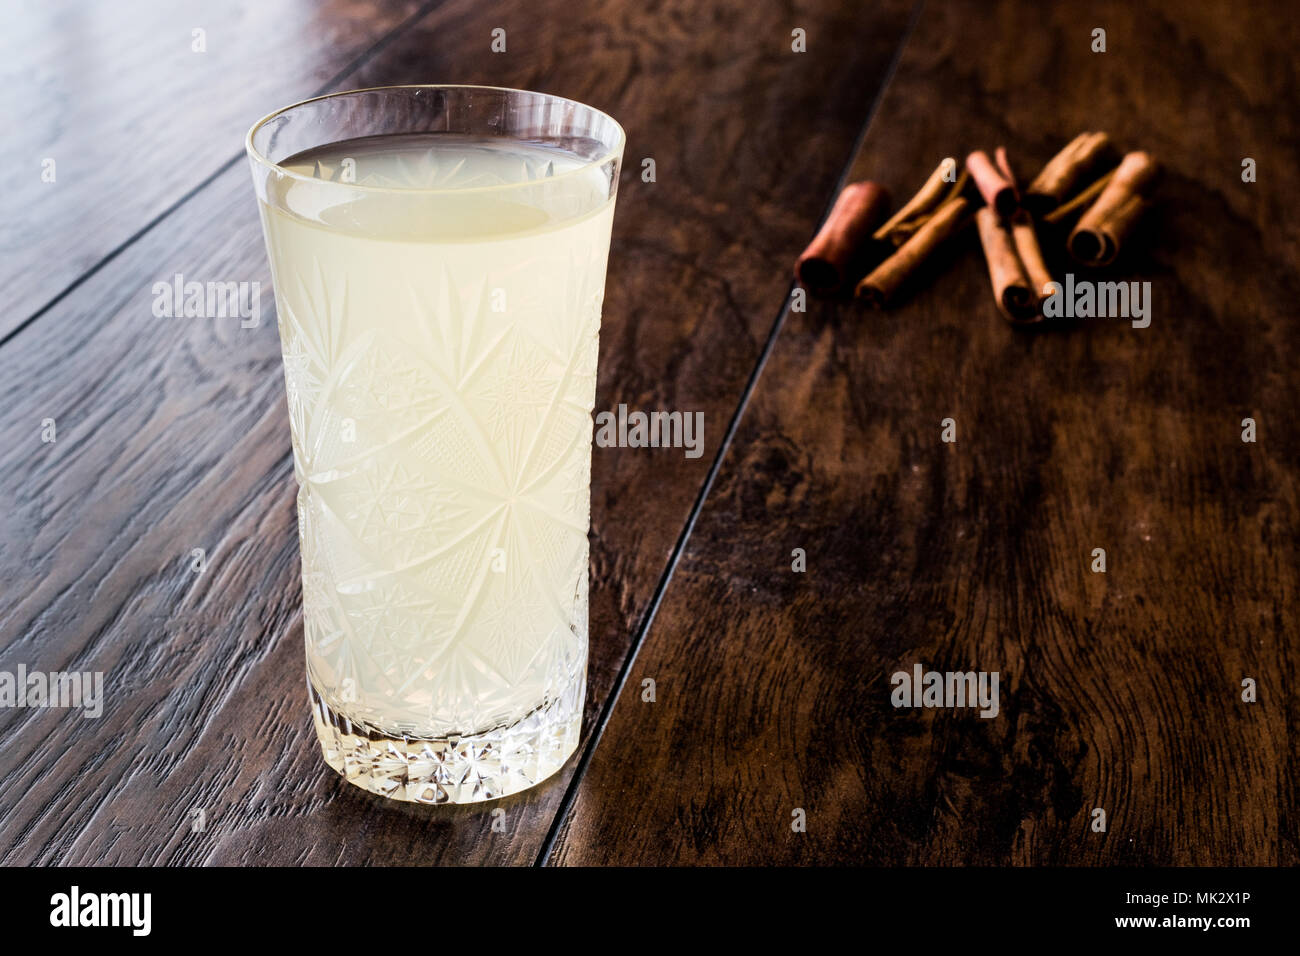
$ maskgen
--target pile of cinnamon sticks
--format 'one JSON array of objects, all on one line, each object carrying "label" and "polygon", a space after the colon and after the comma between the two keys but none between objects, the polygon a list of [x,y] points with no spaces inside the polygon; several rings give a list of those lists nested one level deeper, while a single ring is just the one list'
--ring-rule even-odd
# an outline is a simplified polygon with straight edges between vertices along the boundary
[{"label": "pile of cinnamon sticks", "polygon": [[810,293],[827,297],[841,296],[852,288],[857,298],[874,307],[885,307],[941,245],[974,220],[978,230],[999,312],[1014,325],[1035,324],[1043,319],[1043,302],[1056,288],[1041,251],[1040,233],[1062,228],[1082,212],[1068,235],[1065,248],[1076,261],[1090,267],[1110,265],[1150,202],[1159,174],[1159,164],[1146,152],[1130,152],[1115,166],[1109,138],[1104,132],[1083,132],[1061,150],[1022,191],[1003,147],[991,159],[985,151],[972,152],[959,173],[955,159],[944,159],[917,193],[891,217],[889,191],[870,180],[851,184],[842,191],[821,230],[796,263],[796,277]]}]

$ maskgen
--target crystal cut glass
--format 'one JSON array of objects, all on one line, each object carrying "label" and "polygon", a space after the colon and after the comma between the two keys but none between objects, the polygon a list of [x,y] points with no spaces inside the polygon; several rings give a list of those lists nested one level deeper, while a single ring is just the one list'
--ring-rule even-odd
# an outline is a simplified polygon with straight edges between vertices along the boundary
[{"label": "crystal cut glass", "polygon": [[327,763],[356,786],[394,799],[434,803],[490,800],[530,787],[558,771],[577,746],[585,692],[591,439],[601,306],[624,134],[616,122],[597,110],[555,96],[485,87],[416,85],[322,96],[271,114],[251,129],[247,145],[274,282],[296,480],[308,683],[315,726]]}]

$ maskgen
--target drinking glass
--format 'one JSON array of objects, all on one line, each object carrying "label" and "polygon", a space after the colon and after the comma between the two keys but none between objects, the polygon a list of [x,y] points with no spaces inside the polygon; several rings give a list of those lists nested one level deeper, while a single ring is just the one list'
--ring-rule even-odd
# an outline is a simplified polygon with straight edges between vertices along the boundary
[{"label": "drinking glass", "polygon": [[577,745],[584,700],[588,636],[588,543],[592,422],[602,298],[624,133],[605,113],[555,95],[475,86],[405,86],[329,94],[275,112],[254,125],[246,141],[274,283],[296,479],[308,685],[314,723],[327,763],[358,787],[402,801],[463,803],[497,798],[533,786],[559,769]]}]

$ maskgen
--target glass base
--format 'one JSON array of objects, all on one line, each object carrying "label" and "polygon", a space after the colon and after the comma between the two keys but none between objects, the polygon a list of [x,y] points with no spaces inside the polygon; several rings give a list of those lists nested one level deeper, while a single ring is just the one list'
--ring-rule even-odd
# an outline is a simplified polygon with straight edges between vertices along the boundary
[{"label": "glass base", "polygon": [[355,721],[331,708],[308,680],[314,725],[327,763],[353,785],[391,799],[430,804],[471,803],[499,798],[533,787],[559,770],[577,747],[585,693],[585,672],[559,697],[514,724],[477,735],[448,738],[422,738],[391,735]]}]

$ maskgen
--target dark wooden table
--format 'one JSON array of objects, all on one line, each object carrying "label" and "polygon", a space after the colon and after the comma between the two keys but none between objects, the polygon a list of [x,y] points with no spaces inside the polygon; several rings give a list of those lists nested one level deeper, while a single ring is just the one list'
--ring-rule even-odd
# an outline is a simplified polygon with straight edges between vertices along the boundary
[{"label": "dark wooden table", "polygon": [[[0,670],[102,670],[107,702],[100,720],[51,709],[0,709],[0,859],[7,863],[176,864],[495,863],[1296,864],[1300,520],[1297,359],[1298,27],[1284,4],[991,3],[560,2],[82,3],[53,0],[8,13],[0,45],[6,75],[0,329]],[[151,286],[173,277],[270,283],[241,138],[256,117],[315,92],[405,82],[476,82],[557,92],[612,112],[629,132],[605,305],[597,405],[704,411],[706,452],[596,448],[593,461],[591,655],[583,745],[561,775],[514,799],[453,809],[386,804],[347,785],[322,764],[307,713],[289,429],[274,321],[154,318]],[[1107,129],[1123,147],[1150,149],[1167,167],[1160,203],[1122,274],[1153,283],[1153,322],[1141,331],[1111,320],[1026,336],[998,319],[972,235],[956,240],[943,269],[886,314],[829,304],[790,312],[790,267],[844,180],[871,177],[906,195],[942,157],[1005,143],[1029,171],[1082,129]],[[1001,713],[892,708],[889,674],[912,667],[1000,672]],[[507,29],[507,53],[489,52],[493,28]],[[1095,547],[1107,549],[1107,573],[1089,571]],[[1258,442],[1241,442],[1244,417],[1257,420]],[[940,441],[942,419],[957,421],[957,443]],[[1257,160],[1258,181],[1242,182],[1244,157]],[[1107,53],[1091,52],[1096,27],[1107,30]]]}]

